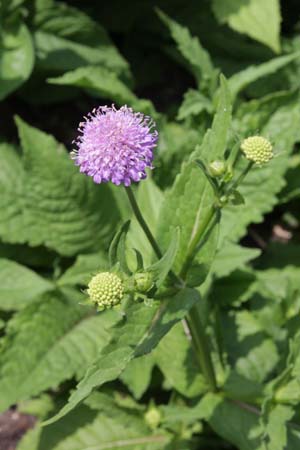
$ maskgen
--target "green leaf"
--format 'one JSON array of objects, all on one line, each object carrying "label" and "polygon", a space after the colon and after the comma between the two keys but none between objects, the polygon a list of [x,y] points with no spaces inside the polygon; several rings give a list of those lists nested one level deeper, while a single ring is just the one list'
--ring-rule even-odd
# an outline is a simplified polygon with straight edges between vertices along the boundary
[{"label": "green leaf", "polygon": [[147,271],[151,272],[154,278],[155,283],[158,289],[162,285],[165,279],[170,271],[172,267],[177,254],[178,249],[180,240],[180,234],[179,229],[176,229],[172,238],[169,245],[168,249],[159,261],[147,268]]},{"label": "green leaf", "polygon": [[[164,450],[170,439],[170,435],[163,430],[159,430],[154,433],[147,426],[141,414],[127,409],[122,409],[112,402],[108,396],[99,397],[92,402],[88,402],[92,406],[81,405],[60,421],[46,428],[38,428],[38,436],[34,435],[35,433],[31,431],[25,437],[17,450],[66,450],[70,449],[75,450],[116,450],[126,448],[133,450]],[[97,400],[97,409],[94,408]]]},{"label": "green leaf", "polygon": [[199,368],[190,339],[186,334],[184,330],[183,324],[179,323],[173,327],[171,331],[162,339],[153,353],[154,360],[164,375],[165,378],[169,385],[183,395],[187,397],[194,397],[204,392],[208,388],[202,374],[199,372]]},{"label": "green leaf", "polygon": [[106,240],[111,234],[118,219],[118,212],[112,195],[108,186],[96,186],[91,179],[79,173],[62,145],[57,143],[54,138],[28,125],[18,118],[17,123],[24,155],[24,166],[26,174],[26,181],[22,200],[26,240],[31,245],[38,245],[43,244],[65,255],[72,255],[78,252],[95,251],[102,247],[106,246]]},{"label": "green leaf", "polygon": [[226,277],[235,270],[243,268],[248,262],[258,257],[261,253],[261,249],[250,248],[244,247],[233,243],[229,241],[226,245],[222,246],[217,253],[212,265],[212,271],[215,276],[220,277]]},{"label": "green leaf", "polygon": [[47,5],[42,5],[36,8],[33,24],[35,29],[34,38],[37,55],[37,68],[47,73],[60,72],[64,72],[88,65],[100,65],[119,74],[124,73],[127,77],[129,74],[129,68],[127,63],[114,45],[103,27],[82,11],[61,2],[50,2],[53,4]]},{"label": "green leaf", "polygon": [[296,52],[291,54],[275,58],[271,60],[256,66],[250,66],[246,69],[233,75],[228,81],[229,88],[233,99],[237,96],[237,94],[250,84],[255,81],[261,78],[276,72],[287,65],[296,60],[300,58],[300,52]]},{"label": "green leaf", "polygon": [[259,424],[259,410],[249,405],[228,400],[225,400],[217,405],[208,421],[210,425],[217,434],[240,450],[264,450],[260,445],[260,438],[261,428]]},{"label": "green leaf", "polygon": [[0,262],[0,309],[5,310],[11,310],[20,309],[24,307],[38,296],[47,291],[54,289],[54,285],[49,281],[41,277],[33,271],[17,263],[1,257]]},{"label": "green leaf", "polygon": [[184,95],[184,99],[179,109],[177,117],[178,120],[182,120],[193,115],[197,115],[204,111],[211,113],[213,112],[213,108],[212,104],[209,99],[199,92],[193,89],[189,89]]},{"label": "green leaf", "polygon": [[276,366],[279,360],[279,356],[278,351],[272,339],[265,339],[259,344],[251,348],[247,355],[239,358],[236,363],[236,369],[238,373],[248,379],[259,383],[265,380],[265,379],[272,371]]},{"label": "green leaf", "polygon": [[26,232],[23,214],[23,204],[22,200],[23,192],[23,181],[24,173],[20,157],[13,146],[8,144],[0,144],[0,157],[1,161],[0,170],[0,206],[1,210],[0,225],[0,235],[4,242],[22,243],[26,241]]},{"label": "green leaf", "polygon": [[262,2],[259,0],[231,0],[225,2],[221,0],[213,0],[213,10],[218,20],[222,23],[226,23],[234,30],[247,35],[256,40],[266,45],[279,54],[280,48],[280,25],[281,21],[280,6],[279,0],[265,0]]},{"label": "green leaf", "polygon": [[195,77],[198,84],[202,80],[204,85],[208,83],[212,86],[216,83],[218,71],[215,69],[208,52],[203,48],[198,38],[196,37],[192,37],[188,29],[173,20],[163,12],[160,10],[156,10],[160,18],[169,29],[172,36],[177,45],[179,51],[189,63],[191,71]]},{"label": "green leaf", "polygon": [[151,379],[152,371],[155,364],[155,360],[152,353],[131,360],[125,369],[120,376],[120,379],[125,383],[129,390],[133,395],[135,399],[140,399],[147,389],[150,383]]},{"label": "green leaf", "polygon": [[79,255],[76,259],[75,263],[71,267],[65,271],[58,281],[58,286],[75,285],[87,285],[93,275],[101,270],[103,271],[107,269],[108,265],[107,257],[104,253],[100,252],[92,254],[84,255]]},{"label": "green leaf", "polygon": [[115,73],[101,66],[85,66],[63,74],[62,76],[54,78],[49,78],[48,81],[53,84],[68,86],[76,86],[84,89],[91,93],[93,96],[103,98],[109,98],[120,104],[132,104],[137,101],[136,97],[128,87],[119,79]]},{"label": "green leaf", "polygon": [[117,378],[125,368],[130,361],[135,357],[141,356],[152,351],[162,338],[178,321],[182,319],[187,312],[199,299],[199,294],[195,291],[191,289],[184,289],[171,299],[154,303],[153,307],[148,307],[141,303],[129,305],[125,311],[126,315],[117,325],[111,334],[111,341],[100,353],[98,357],[88,369],[86,374],[82,381],[78,384],[76,389],[71,395],[68,402],[58,414],[45,423],[47,424],[51,423],[59,419],[68,413],[91,393],[93,389]]},{"label": "green leaf", "polygon": [[[181,171],[177,176],[172,188],[167,193],[160,212],[158,235],[161,245],[165,248],[172,232],[175,228],[180,227],[181,233],[180,245],[175,264],[176,271],[180,269],[184,262],[188,252],[190,242],[195,232],[205,220],[213,205],[215,200],[214,192],[206,178],[193,161],[198,158],[208,162],[213,160],[222,158],[226,147],[227,136],[231,118],[230,95],[226,84],[225,79],[221,78],[221,88],[218,108],[212,125],[212,129],[207,131],[201,147],[196,149],[192,154],[188,162],[183,163]],[[201,261],[206,271],[215,252],[216,240],[214,234],[201,252]]]},{"label": "green leaf", "polygon": [[265,430],[265,434],[264,439],[267,446],[267,450],[277,450],[288,449],[292,447],[287,446],[288,441],[288,437],[287,422],[291,420],[294,415],[294,411],[292,407],[285,405],[270,405],[267,410],[264,414]]},{"label": "green leaf", "polygon": [[[73,300],[54,292],[45,295],[39,300],[32,303],[16,314],[12,320],[8,323],[6,336],[3,340],[0,358],[0,384],[1,390],[0,409],[4,410],[15,403],[38,394],[44,390],[58,386],[61,382],[76,376],[80,378],[88,365],[93,361],[99,351],[109,341],[109,334],[108,329],[116,319],[115,314],[91,315],[85,307],[80,306]],[[78,299],[78,293],[70,292],[72,296]]]},{"label": "green leaf", "polygon": [[0,37],[1,41],[0,54],[0,101],[15,90],[28,79],[32,71],[34,63],[34,50],[31,36],[25,24],[21,24],[17,26],[3,29],[2,28]]}]

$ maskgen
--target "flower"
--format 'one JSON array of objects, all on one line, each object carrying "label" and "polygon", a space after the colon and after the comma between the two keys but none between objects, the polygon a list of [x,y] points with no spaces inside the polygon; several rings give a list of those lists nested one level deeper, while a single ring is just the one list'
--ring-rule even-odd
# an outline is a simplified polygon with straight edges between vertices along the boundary
[{"label": "flower", "polygon": [[242,141],[241,148],[245,155],[247,159],[251,160],[257,164],[262,164],[267,162],[273,158],[273,148],[271,143],[266,139],[260,136],[252,136]]},{"label": "flower", "polygon": [[117,185],[123,184],[128,187],[132,181],[137,182],[147,177],[145,169],[148,167],[152,169],[153,150],[156,146],[158,135],[157,131],[154,129],[155,125],[151,118],[133,110],[125,105],[117,110],[113,104],[112,107],[102,106],[94,110],[85,117],[85,122],[80,123],[78,130],[81,135],[73,142],[77,145],[77,149],[73,151],[71,155],[74,160],[76,165],[80,166],[80,172],[92,177],[95,183],[101,183],[111,181]]},{"label": "flower", "polygon": [[124,288],[122,280],[116,274],[108,272],[100,272],[94,276],[91,280],[88,285],[87,293],[89,296],[91,301],[99,307],[99,309],[103,309],[112,307],[120,303],[123,297],[124,293]]}]

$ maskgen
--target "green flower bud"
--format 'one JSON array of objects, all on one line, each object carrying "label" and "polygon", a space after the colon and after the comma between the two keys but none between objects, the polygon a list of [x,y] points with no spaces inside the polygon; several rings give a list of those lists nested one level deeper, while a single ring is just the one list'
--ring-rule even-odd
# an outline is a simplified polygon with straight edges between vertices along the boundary
[{"label": "green flower bud", "polygon": [[252,136],[242,141],[241,148],[247,159],[256,163],[257,164],[261,164],[266,163],[273,158],[273,148],[271,143],[266,139],[260,136]]},{"label": "green flower bud", "polygon": [[161,421],[161,414],[159,410],[154,406],[151,406],[145,414],[144,417],[147,424],[150,428],[154,430],[155,429],[158,427]]},{"label": "green flower bud", "polygon": [[149,291],[153,286],[154,285],[154,281],[153,276],[151,272],[139,272],[141,273],[136,273],[134,276],[134,286],[135,290],[141,293],[145,293]]},{"label": "green flower bud", "polygon": [[212,177],[220,177],[225,174],[226,170],[226,165],[224,161],[216,160],[215,160],[208,165],[208,169],[209,173]]},{"label": "green flower bud", "polygon": [[87,293],[93,303],[94,303],[101,309],[109,308],[114,306],[120,303],[123,297],[124,293],[124,288],[122,280],[116,274],[108,272],[100,272],[94,276],[91,280],[88,285]]}]

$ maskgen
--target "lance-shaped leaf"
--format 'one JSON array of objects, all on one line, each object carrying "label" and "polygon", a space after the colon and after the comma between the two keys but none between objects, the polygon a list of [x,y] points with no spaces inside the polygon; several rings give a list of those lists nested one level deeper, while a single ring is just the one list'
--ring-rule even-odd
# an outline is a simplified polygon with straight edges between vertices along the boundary
[{"label": "lance-shaped leaf", "polygon": [[[226,148],[227,137],[231,119],[231,115],[230,94],[225,79],[221,76],[221,86],[217,111],[213,121],[212,128],[207,131],[202,144],[191,156],[188,162],[184,163],[171,189],[167,193],[163,204],[160,213],[158,232],[158,237],[162,247],[165,249],[174,229],[180,226],[181,236],[179,248],[175,262],[175,270],[179,270],[182,266],[188,253],[190,243],[198,229],[203,225],[215,202],[215,195],[212,188],[204,174],[199,169],[193,160],[200,159],[206,162],[210,162],[216,159],[221,159]],[[204,274],[207,272],[215,251],[216,243],[216,233],[212,233],[205,246],[201,250],[201,258],[199,261],[203,264]]]},{"label": "lance-shaped leaf", "polygon": [[159,302],[155,302],[152,307],[145,306],[144,303],[132,303],[125,309],[126,315],[116,326],[111,332],[111,341],[101,352],[93,364],[89,367],[83,380],[78,384],[76,389],[71,395],[68,402],[58,414],[44,424],[46,424],[54,422],[68,413],[91,393],[93,389],[117,378],[133,358],[150,352],[158,343],[167,332],[180,320],[184,317],[187,312],[199,299],[199,294],[193,289],[186,288],[180,291],[175,297]]},{"label": "lance-shaped leaf", "polygon": [[177,228],[174,233],[169,246],[166,252],[160,260],[148,268],[147,267],[147,271],[153,273],[155,283],[158,289],[162,285],[164,281],[172,267],[178,250],[180,233],[179,228]]},{"label": "lance-shaped leaf", "polygon": [[117,233],[111,243],[109,250],[109,259],[111,267],[120,262],[120,268],[127,273],[131,273],[127,265],[126,258],[126,238],[130,225],[130,221],[126,221]]}]

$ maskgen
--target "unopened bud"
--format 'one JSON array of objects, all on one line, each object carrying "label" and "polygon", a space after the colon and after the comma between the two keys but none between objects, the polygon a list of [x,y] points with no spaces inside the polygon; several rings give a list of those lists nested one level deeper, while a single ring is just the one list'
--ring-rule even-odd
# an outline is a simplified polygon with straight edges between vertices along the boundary
[{"label": "unopened bud", "polygon": [[145,293],[147,292],[153,287],[154,283],[153,276],[151,272],[139,272],[134,275],[134,286],[135,290],[141,293]]},{"label": "unopened bud", "polygon": [[94,276],[91,280],[88,285],[87,293],[93,303],[97,305],[101,309],[110,308],[120,303],[123,297],[124,293],[124,289],[122,280],[116,274],[108,272],[100,272]]},{"label": "unopened bud", "polygon": [[226,165],[224,161],[216,160],[215,160],[208,165],[208,169],[209,173],[212,177],[220,177],[225,174],[226,170]]},{"label": "unopened bud", "polygon": [[252,136],[242,141],[241,148],[247,159],[256,163],[260,165],[266,163],[273,158],[273,148],[271,143],[266,139],[260,136]]}]

